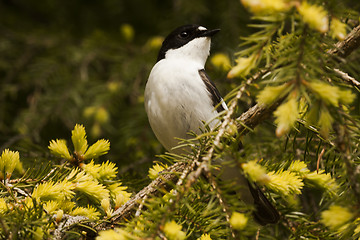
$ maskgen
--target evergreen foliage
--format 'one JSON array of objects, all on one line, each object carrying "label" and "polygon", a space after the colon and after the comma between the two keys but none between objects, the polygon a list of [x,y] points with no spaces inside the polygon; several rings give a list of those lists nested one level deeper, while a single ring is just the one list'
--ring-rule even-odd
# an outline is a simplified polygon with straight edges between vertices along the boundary
[{"label": "evergreen foliage", "polygon": [[[0,2],[1,13],[4,19],[0,39],[0,133],[0,239],[201,239],[360,239],[360,152],[360,114],[359,83],[360,46],[359,3],[348,1],[249,0],[208,2],[203,0],[158,2],[154,1],[118,1],[114,0],[64,3],[53,1],[34,3],[8,0]],[[225,35],[219,40],[214,39],[214,48],[207,67],[211,75],[224,81],[215,80],[221,92],[229,92],[225,98],[229,109],[218,116],[222,124],[212,131],[206,126],[201,135],[191,134],[179,144],[191,148],[188,155],[167,154],[151,134],[143,106],[143,88],[163,38],[163,34],[189,20],[220,27]],[[280,213],[280,221],[276,224],[261,226],[252,217],[253,205],[242,201],[235,192],[244,188],[232,180],[220,180],[225,165],[261,188]],[[238,147],[241,142],[244,148],[239,152]],[[50,24],[44,27],[43,19]],[[219,166],[219,159],[226,163]],[[239,50],[234,53],[235,43]]]}]

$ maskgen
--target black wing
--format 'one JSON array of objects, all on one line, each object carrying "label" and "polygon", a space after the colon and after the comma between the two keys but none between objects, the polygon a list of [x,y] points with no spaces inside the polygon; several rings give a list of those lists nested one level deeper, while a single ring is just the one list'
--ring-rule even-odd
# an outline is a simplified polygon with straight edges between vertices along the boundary
[{"label": "black wing", "polygon": [[199,70],[199,74],[206,86],[208,91],[211,95],[212,102],[214,107],[217,107],[217,111],[220,112],[225,110],[222,104],[223,100],[218,90],[213,82],[212,82],[207,74],[204,69],[200,69],[202,70]]}]

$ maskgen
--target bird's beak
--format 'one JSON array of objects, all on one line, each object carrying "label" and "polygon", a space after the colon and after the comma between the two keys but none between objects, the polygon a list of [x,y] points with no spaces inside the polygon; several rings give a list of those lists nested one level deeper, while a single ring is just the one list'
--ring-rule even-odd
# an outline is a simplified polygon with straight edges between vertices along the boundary
[{"label": "bird's beak", "polygon": [[220,29],[215,29],[211,30],[206,30],[201,32],[200,36],[203,37],[211,37],[220,31]]}]

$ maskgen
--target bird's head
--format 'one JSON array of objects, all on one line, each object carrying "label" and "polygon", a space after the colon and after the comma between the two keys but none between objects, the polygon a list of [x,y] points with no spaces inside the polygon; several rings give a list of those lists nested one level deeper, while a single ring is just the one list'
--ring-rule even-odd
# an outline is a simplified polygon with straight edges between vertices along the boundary
[{"label": "bird's head", "polygon": [[210,51],[211,37],[215,34],[221,30],[219,29],[209,30],[204,27],[194,24],[190,25],[185,25],[177,28],[168,35],[165,39],[159,52],[157,62],[163,59],[178,58],[176,59],[183,58],[189,60],[198,61],[204,65]]}]

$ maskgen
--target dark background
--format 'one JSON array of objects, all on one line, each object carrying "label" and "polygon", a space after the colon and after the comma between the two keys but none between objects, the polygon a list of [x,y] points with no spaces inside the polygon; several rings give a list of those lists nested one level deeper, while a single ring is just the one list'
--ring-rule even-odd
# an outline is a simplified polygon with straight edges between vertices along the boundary
[{"label": "dark background", "polygon": [[[164,150],[155,138],[148,123],[143,104],[143,91],[149,73],[155,61],[159,47],[151,47],[148,42],[155,36],[164,37],[177,26],[190,23],[197,23],[210,28],[221,28],[221,32],[214,39],[212,53],[223,52],[233,59],[233,54],[237,50],[240,36],[247,35],[249,30],[246,26],[250,17],[237,0],[217,1],[194,0],[190,1],[175,0],[171,1],[149,0],[145,1],[137,0],[94,0],[58,1],[52,0],[38,1],[0,0],[0,150],[7,148],[20,151],[21,160],[27,166],[33,166],[45,161],[60,161],[50,156],[47,147],[51,139],[62,138],[66,139],[71,150],[70,138],[71,131],[76,123],[82,123],[86,128],[90,144],[100,138],[110,139],[111,145],[110,153],[102,160],[109,159],[117,163],[121,174],[136,172],[141,175],[146,174],[148,165]],[[226,72],[217,70],[208,63],[207,70],[224,96],[230,91],[232,82],[225,79]],[[133,37],[123,32],[124,24],[134,29]]]}]

